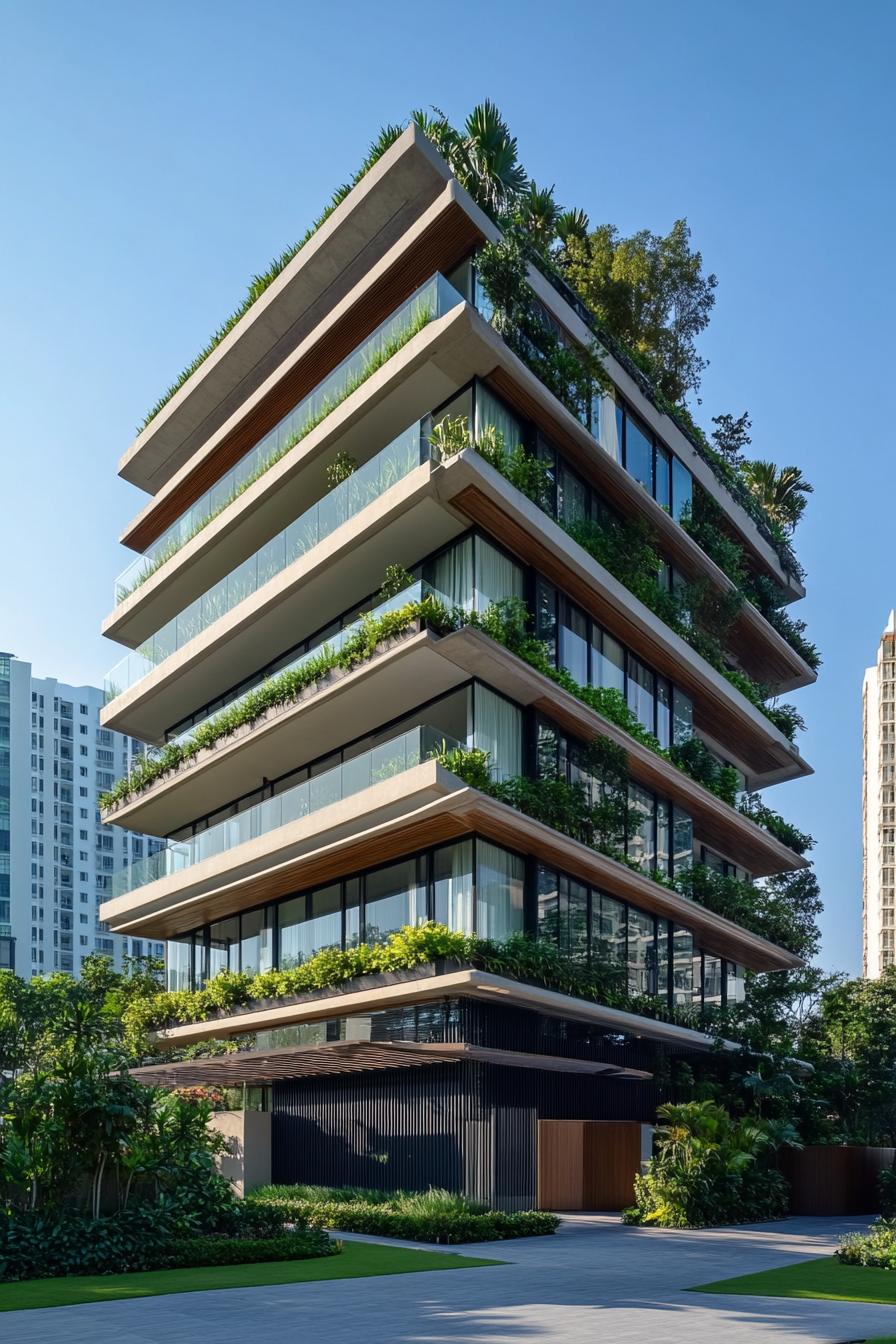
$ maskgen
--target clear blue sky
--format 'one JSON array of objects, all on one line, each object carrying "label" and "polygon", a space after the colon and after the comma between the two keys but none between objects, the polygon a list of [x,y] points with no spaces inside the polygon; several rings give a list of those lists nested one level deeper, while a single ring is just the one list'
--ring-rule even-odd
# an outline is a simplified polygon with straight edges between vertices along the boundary
[{"label": "clear blue sky", "polygon": [[117,654],[97,633],[125,556],[115,539],[143,498],[115,476],[115,464],[144,412],[240,298],[249,277],[304,230],[337,185],[355,169],[379,126],[433,102],[458,121],[481,98],[493,97],[512,124],[528,172],[598,221],[663,230],[684,214],[719,286],[716,311],[702,348],[711,361],[697,415],[751,411],[756,454],[800,465],[817,488],[797,541],[810,581],[803,613],[826,658],[818,686],[799,697],[810,728],[802,746],[818,771],[814,779],[773,790],[773,804],[819,838],[817,860],[826,902],[824,962],[857,971],[861,923],[860,685],[896,591],[893,542],[894,458],[885,398],[894,365],[893,184],[895,6],[885,0],[844,5],[821,0],[703,0],[537,4],[508,0],[435,6],[405,3],[316,5],[264,0],[131,3],[0,0],[0,182],[3,482],[0,530],[0,646],[34,662],[38,674],[98,683]]}]

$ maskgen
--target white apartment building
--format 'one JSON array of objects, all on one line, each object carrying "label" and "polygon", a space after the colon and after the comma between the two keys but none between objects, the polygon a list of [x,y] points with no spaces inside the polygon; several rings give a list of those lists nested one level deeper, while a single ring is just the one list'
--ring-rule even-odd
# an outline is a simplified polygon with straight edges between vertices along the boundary
[{"label": "white apartment building", "polygon": [[876,664],[865,672],[863,686],[863,970],[865,977],[875,978],[894,961],[896,929],[896,864],[894,860],[894,837],[896,833],[896,755],[896,611],[891,611],[879,645]]},{"label": "white apartment building", "polygon": [[98,916],[98,906],[109,897],[112,873],[153,851],[159,843],[154,839],[101,824],[97,798],[144,748],[138,741],[100,726],[103,693],[99,688],[70,686],[51,678],[33,677],[31,664],[0,651],[0,968],[10,968],[26,978],[59,970],[78,975],[84,958],[95,952],[109,954],[120,967],[124,955],[163,955],[163,945],[157,941],[112,934]]}]

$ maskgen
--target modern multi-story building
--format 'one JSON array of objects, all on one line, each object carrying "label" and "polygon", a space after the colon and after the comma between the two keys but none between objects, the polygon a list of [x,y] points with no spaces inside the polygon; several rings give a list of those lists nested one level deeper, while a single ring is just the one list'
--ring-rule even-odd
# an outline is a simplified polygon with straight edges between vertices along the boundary
[{"label": "modern multi-story building", "polygon": [[876,979],[884,968],[893,964],[896,953],[896,862],[894,858],[894,836],[896,832],[896,686],[896,612],[891,611],[878,648],[876,665],[866,670],[863,682],[863,974]]},{"label": "modern multi-story building", "polygon": [[78,975],[83,959],[96,951],[111,956],[119,967],[125,954],[162,956],[165,948],[159,940],[113,934],[99,916],[99,906],[111,893],[111,875],[160,848],[158,839],[101,824],[97,800],[119,774],[129,770],[143,745],[99,724],[104,693],[96,687],[66,685],[53,678],[35,678],[30,663],[0,652],[0,968],[14,969],[25,978],[61,970]]},{"label": "modern multi-story building", "polygon": [[[117,874],[102,917],[128,937],[166,939],[169,986],[200,986],[221,970],[290,967],[321,948],[370,941],[427,918],[498,940],[518,931],[553,939],[573,958],[615,957],[635,994],[654,996],[658,1010],[730,1004],[743,994],[744,972],[791,968],[796,957],[675,890],[673,876],[696,861],[745,879],[801,868],[805,862],[755,821],[670,761],[668,748],[695,735],[752,790],[808,773],[800,753],[754,701],[606,569],[568,530],[584,520],[646,519],[655,533],[669,586],[699,578],[724,597],[732,584],[680,522],[699,490],[715,504],[753,573],[773,583],[785,603],[804,595],[801,582],[621,354],[604,360],[612,384],[570,407],[547,383],[544,363],[500,334],[477,270],[477,250],[501,236],[419,130],[407,129],[140,433],[119,470],[150,497],[121,540],[139,555],[121,577],[104,633],[132,649],[109,677],[105,726],[171,749],[166,770],[123,796],[105,814],[118,825],[166,837],[165,849]],[[170,1046],[232,1036],[245,1048],[226,1057],[170,1064],[157,1077],[267,1084],[274,1115],[274,1179],[465,1188],[506,1207],[534,1201],[538,1120],[652,1119],[659,1093],[653,1074],[664,1055],[712,1049],[712,1032],[602,1005],[464,966],[436,965],[165,1030]],[[602,796],[588,746],[603,738],[623,748],[638,825],[629,827],[623,860],[466,782],[446,766],[445,746],[485,749],[493,778],[548,778]],[[640,723],[634,735],[461,614],[443,623],[418,604],[427,596],[462,614],[515,598],[553,663],[581,687],[615,688]],[[777,692],[815,680],[800,654],[747,602],[728,633],[727,664]],[[588,315],[570,292],[529,266],[530,303],[542,328],[571,353],[594,342]],[[351,638],[362,613],[406,612],[370,656],[295,690],[302,665]],[[542,462],[537,503],[511,481],[493,450],[496,435]],[[293,689],[246,716],[246,697],[293,671]],[[201,731],[203,747],[177,755]]]}]

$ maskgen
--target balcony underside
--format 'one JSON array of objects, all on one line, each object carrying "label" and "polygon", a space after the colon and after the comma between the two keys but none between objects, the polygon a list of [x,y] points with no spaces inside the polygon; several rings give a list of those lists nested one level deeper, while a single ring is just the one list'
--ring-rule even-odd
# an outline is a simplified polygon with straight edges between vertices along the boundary
[{"label": "balcony underside", "polygon": [[469,627],[440,638],[431,632],[410,631],[348,674],[335,671],[323,685],[308,690],[299,701],[268,711],[262,719],[222,740],[105,816],[110,823],[161,836],[175,831],[189,819],[218,810],[234,798],[261,786],[264,779],[278,778],[303,763],[323,757],[334,745],[358,739],[475,677],[524,706],[536,708],[583,742],[600,735],[608,737],[627,751],[632,779],[684,808],[693,817],[699,840],[757,876],[803,868],[806,861],[663,759],[479,631]]},{"label": "balcony underside", "polygon": [[562,870],[649,911],[692,928],[706,950],[760,971],[799,966],[799,959],[622,864],[471,788],[430,760],[352,796],[102,905],[101,916],[115,932],[163,939],[301,889],[317,886],[351,873],[466,834],[475,833]]},{"label": "balcony underside", "polygon": [[[123,457],[118,470],[125,479],[155,495],[246,402],[298,344],[370,273],[378,269],[387,253],[413,233],[420,218],[452,184],[447,168],[417,128],[409,128],[315,233],[284,270],[139,435]],[[453,230],[472,239],[476,230],[470,219],[454,219]],[[142,550],[142,539],[131,543]],[[354,325],[364,316],[357,311]]]},{"label": "balcony underside", "polygon": [[[372,983],[354,989],[350,982],[335,992],[322,991],[312,996],[295,997],[280,1004],[251,1008],[200,1023],[182,1024],[155,1033],[158,1045],[177,1048],[213,1037],[223,1039],[244,1033],[373,1012],[460,996],[502,1002],[567,1020],[590,1023],[598,1029],[703,1050],[718,1048],[717,1038],[689,1028],[641,1016],[473,968],[434,972],[432,967],[422,967],[391,982]],[[573,1059],[472,1047],[483,1062],[511,1063],[496,1057],[511,1054],[519,1067],[613,1070],[614,1066]],[[263,1058],[271,1061],[269,1072],[283,1076],[276,1061],[297,1051],[288,1049],[223,1056],[224,1060],[244,1061],[251,1071]],[[446,1044],[422,1045],[416,1042],[393,1042],[392,1049],[444,1051]],[[321,1060],[309,1052],[323,1047],[310,1047],[306,1057],[310,1071]],[[334,1042],[350,1055],[350,1047],[367,1042]],[[145,1081],[150,1082],[149,1069],[179,1068],[180,1065],[147,1066]],[[447,1046],[465,1053],[471,1049],[466,1042]],[[728,1042],[721,1042],[722,1049],[737,1049]],[[200,1063],[213,1066],[212,1059]]]}]

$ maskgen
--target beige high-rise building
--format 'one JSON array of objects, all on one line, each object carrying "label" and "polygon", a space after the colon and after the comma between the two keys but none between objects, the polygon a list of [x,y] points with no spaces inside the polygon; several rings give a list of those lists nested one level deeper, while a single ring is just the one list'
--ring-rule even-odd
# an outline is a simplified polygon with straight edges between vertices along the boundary
[{"label": "beige high-rise building", "polygon": [[891,611],[879,644],[876,665],[866,670],[863,685],[863,970],[866,977],[877,977],[886,966],[893,964],[896,933],[896,865],[894,861],[894,835],[896,831],[896,756],[896,611]]}]

